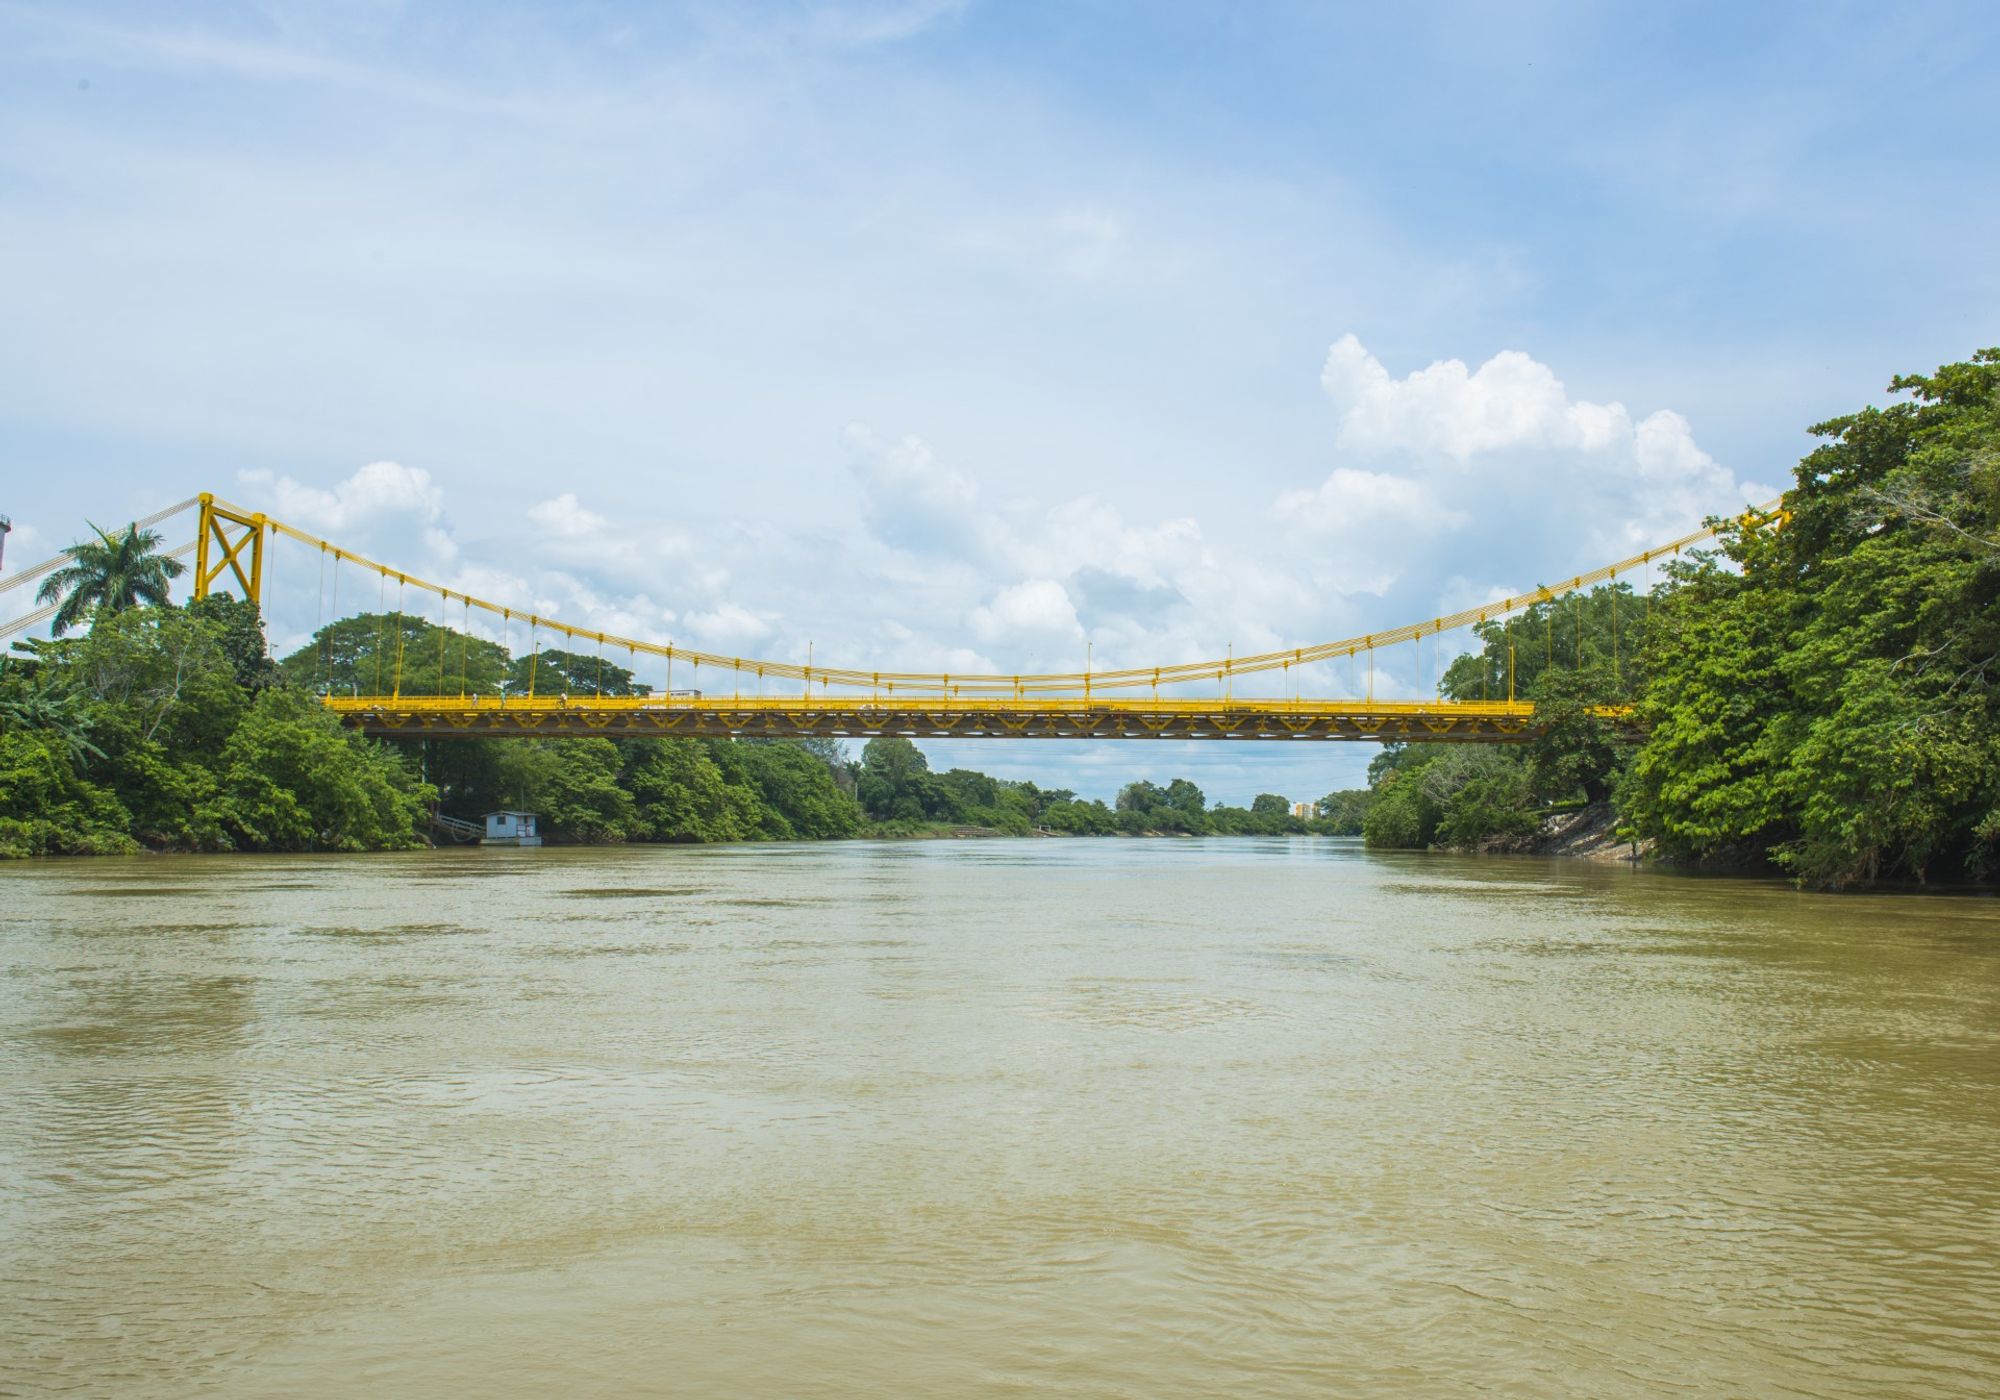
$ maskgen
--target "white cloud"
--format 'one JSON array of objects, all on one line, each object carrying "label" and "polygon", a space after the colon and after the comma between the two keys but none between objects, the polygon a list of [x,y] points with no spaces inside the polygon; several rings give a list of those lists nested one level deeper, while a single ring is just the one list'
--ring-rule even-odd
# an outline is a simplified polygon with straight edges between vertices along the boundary
[{"label": "white cloud", "polygon": [[[528,508],[527,519],[535,529],[531,547],[538,560],[552,567],[594,575],[616,583],[624,589],[644,591],[671,581],[684,586],[689,580],[686,564],[691,545],[684,534],[627,522],[621,525],[584,506],[574,492],[566,492]],[[718,577],[708,574],[710,591],[720,587],[726,576]]]},{"label": "white cloud", "polygon": [[1082,633],[1073,602],[1061,583],[1051,579],[1031,579],[1001,590],[989,602],[973,610],[967,620],[974,633],[984,642],[1080,638]]},{"label": "white cloud", "polygon": [[1441,507],[1426,484],[1393,474],[1343,467],[1335,469],[1315,490],[1282,492],[1274,507],[1279,516],[1291,524],[1325,531],[1358,532],[1384,527],[1428,522],[1450,527],[1465,524],[1464,514]]},{"label": "white cloud", "polygon": [[567,492],[531,507],[528,513],[529,518],[542,532],[566,539],[586,538],[603,533],[610,525],[606,518],[582,507],[574,493]]},{"label": "white cloud", "polygon": [[1444,506],[1428,484],[1396,474],[1340,466],[1316,488],[1281,493],[1272,510],[1289,533],[1305,537],[1315,576],[1342,591],[1381,595],[1400,577],[1409,557],[1408,539],[1462,528],[1470,519],[1464,512]]},{"label": "white cloud", "polygon": [[288,476],[277,476],[267,471],[247,471],[239,474],[242,481],[259,489],[272,502],[268,512],[308,529],[320,531],[350,530],[382,519],[428,526],[438,523],[443,513],[443,493],[424,468],[409,468],[391,460],[367,464],[330,490],[305,485]]},{"label": "white cloud", "polygon": [[760,642],[773,637],[774,631],[771,621],[735,603],[724,603],[712,609],[689,613],[684,618],[684,629],[691,639],[708,646],[741,645]]},{"label": "white cloud", "polygon": [[[1282,492],[1275,508],[1291,527],[1326,544],[1317,577],[1386,594],[1400,579],[1459,575],[1467,548],[1486,558],[1504,541],[1522,585],[1595,566],[1686,531],[1708,514],[1735,508],[1756,492],[1699,446],[1685,417],[1664,408],[1635,421],[1625,405],[1573,399],[1552,368],[1519,351],[1501,351],[1473,370],[1459,359],[1440,360],[1398,379],[1350,333],[1331,345],[1321,383],[1339,415],[1334,440],[1342,456],[1371,465],[1338,467],[1315,492]],[[1454,543],[1463,535],[1479,532],[1486,537]]]},{"label": "white cloud", "polygon": [[1341,412],[1340,445],[1366,452],[1442,453],[1462,463],[1477,455],[1504,449],[1534,447],[1596,451],[1633,439],[1632,423],[1623,405],[1572,401],[1549,367],[1518,351],[1501,351],[1471,373],[1460,359],[1438,361],[1397,381],[1351,332],[1331,346],[1322,373],[1322,385]]}]

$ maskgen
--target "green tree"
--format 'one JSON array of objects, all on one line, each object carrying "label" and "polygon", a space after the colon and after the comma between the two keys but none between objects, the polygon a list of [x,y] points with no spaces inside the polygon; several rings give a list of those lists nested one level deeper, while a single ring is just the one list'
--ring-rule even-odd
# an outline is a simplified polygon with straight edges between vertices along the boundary
[{"label": "green tree", "polygon": [[2000,350],[1984,350],[1966,362],[1891,382],[1901,400],[1816,425],[1821,443],[1800,462],[1780,521],[1740,521],[1722,535],[1720,552],[1682,565],[1656,609],[1650,677],[1641,712],[1650,733],[1619,794],[1632,826],[1671,855],[1704,862],[1771,861],[1813,884],[1838,886],[1875,879],[1985,876],[2000,865],[2000,401]]},{"label": "green tree", "polygon": [[1406,745],[1387,750],[1371,764],[1372,795],[1362,821],[1363,836],[1371,847],[1420,849],[1438,845],[1469,849],[1496,839],[1519,842],[1538,831],[1541,817],[1524,764],[1514,751],[1472,745]]},{"label": "green tree", "polygon": [[920,749],[910,740],[892,735],[870,739],[863,749],[857,791],[861,805],[868,815],[878,820],[920,821],[926,817],[924,800],[930,765]]},{"label": "green tree", "polygon": [[60,737],[50,732],[13,727],[0,730],[0,859],[59,854],[115,854],[137,850],[137,842],[126,832],[131,820],[112,793],[82,777]]},{"label": "green tree", "polygon": [[1361,834],[1366,813],[1374,795],[1371,789],[1339,789],[1320,799],[1316,805],[1317,816],[1321,831],[1328,835],[1353,836]]},{"label": "green tree", "polygon": [[1079,802],[1071,796],[1052,802],[1041,813],[1040,821],[1048,830],[1075,835],[1104,836],[1114,834],[1118,828],[1113,812],[1100,801]]},{"label": "green tree", "polygon": [[760,827],[754,793],[746,786],[729,784],[706,744],[695,740],[645,740],[627,775],[646,834],[652,840],[672,842],[738,841],[750,838]]},{"label": "green tree", "polygon": [[1409,772],[1391,770],[1376,788],[1363,822],[1363,834],[1368,847],[1393,849],[1425,849],[1432,844],[1442,814],[1435,803],[1427,799],[1419,771]]},{"label": "green tree", "polygon": [[1580,797],[1589,804],[1607,802],[1636,744],[1626,731],[1603,710],[1619,700],[1617,678],[1600,666],[1580,672],[1553,672],[1537,677],[1534,688],[1538,734],[1528,749],[1528,782],[1536,798],[1558,803]]},{"label": "green tree", "polygon": [[1206,811],[1206,799],[1201,789],[1191,781],[1183,778],[1171,779],[1161,795],[1164,805],[1190,817],[1198,817]]},{"label": "green tree", "polygon": [[95,539],[82,541],[72,546],[69,563],[47,576],[37,594],[39,603],[60,603],[50,625],[57,637],[96,614],[120,612],[146,603],[160,608],[169,604],[169,583],[186,571],[183,562],[158,553],[161,538],[156,532],[131,525],[121,534],[111,535],[92,524]]},{"label": "green tree", "polygon": [[36,665],[26,666],[11,658],[0,658],[0,733],[40,730],[57,741],[74,766],[107,756],[90,738],[96,720],[84,697],[68,677],[52,668]]},{"label": "green tree", "polygon": [[1122,786],[1115,798],[1115,809],[1120,812],[1149,813],[1164,805],[1165,798],[1163,790],[1149,780],[1138,780]]},{"label": "green tree", "polygon": [[1540,832],[1541,820],[1527,776],[1518,764],[1494,763],[1462,781],[1442,805],[1434,834],[1438,844],[1470,850],[1494,841],[1524,841]]},{"label": "green tree", "polygon": [[311,700],[288,690],[271,690],[259,694],[222,749],[219,764],[221,819],[234,844],[243,849],[354,851],[420,845],[419,830],[434,795],[388,750],[340,727],[336,720]]},{"label": "green tree", "polygon": [[280,682],[283,673],[269,655],[261,611],[258,604],[226,594],[212,593],[188,603],[186,610],[189,616],[212,625],[212,632],[234,672],[238,685],[247,690],[262,690]]},{"label": "green tree", "polygon": [[711,740],[711,755],[727,783],[755,793],[757,834],[772,839],[828,839],[854,835],[862,817],[855,800],[839,786],[834,771],[820,757],[798,742],[779,740],[755,740],[732,743]]},{"label": "green tree", "polygon": [[508,674],[509,657],[500,645],[407,613],[366,613],[320,626],[310,641],[278,663],[291,684],[310,693],[435,695],[498,695]]},{"label": "green tree", "polygon": [[640,833],[635,799],[619,782],[624,760],[611,740],[591,738],[551,742],[545,750],[551,760],[531,803],[552,833],[562,839],[591,844],[618,842]]},{"label": "green tree", "polygon": [[1447,669],[1440,688],[1446,698],[1461,701],[1535,699],[1548,677],[1594,675],[1593,687],[1608,703],[1633,699],[1644,684],[1646,643],[1651,630],[1653,598],[1636,593],[1629,580],[1578,591],[1534,605],[1510,617],[1474,626],[1479,649],[1457,657]]},{"label": "green tree", "polygon": [[564,694],[574,698],[594,696],[630,696],[651,694],[650,687],[636,682],[633,671],[595,653],[586,654],[546,648],[527,656],[515,657],[507,666],[506,676],[509,695],[528,695],[531,685],[536,696],[553,698]]}]

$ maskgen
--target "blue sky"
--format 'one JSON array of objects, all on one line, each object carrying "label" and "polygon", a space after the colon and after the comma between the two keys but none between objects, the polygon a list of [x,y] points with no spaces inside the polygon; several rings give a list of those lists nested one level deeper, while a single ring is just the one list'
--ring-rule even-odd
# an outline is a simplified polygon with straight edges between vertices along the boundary
[{"label": "blue sky", "polygon": [[[851,2],[783,5],[0,5],[0,500],[16,565],[54,551],[80,530],[210,488],[431,576],[587,625],[749,654],[955,669],[1140,664],[1348,636],[1589,567],[1782,484],[1814,421],[1879,397],[1887,379],[2000,340],[1996,158],[1986,132],[2000,16],[1990,5],[1375,6]],[[1366,749],[954,744],[932,757],[1109,795],[1130,776],[1189,773],[1216,797],[1311,796],[1356,780]],[[270,618],[281,647],[311,630],[318,599],[299,577]]]}]

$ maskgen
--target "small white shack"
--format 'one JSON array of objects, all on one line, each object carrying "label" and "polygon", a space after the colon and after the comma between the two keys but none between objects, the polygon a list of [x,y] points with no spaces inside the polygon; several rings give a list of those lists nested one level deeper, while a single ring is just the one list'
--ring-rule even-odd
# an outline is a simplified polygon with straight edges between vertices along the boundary
[{"label": "small white shack", "polygon": [[536,813],[521,811],[498,811],[485,814],[485,832],[482,845],[532,847],[542,845],[542,840],[538,834]]}]

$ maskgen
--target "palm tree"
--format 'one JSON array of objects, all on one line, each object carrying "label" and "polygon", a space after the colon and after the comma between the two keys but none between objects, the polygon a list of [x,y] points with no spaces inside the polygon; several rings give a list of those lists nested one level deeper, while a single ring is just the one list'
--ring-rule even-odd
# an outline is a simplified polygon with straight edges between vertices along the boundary
[{"label": "palm tree", "polygon": [[59,635],[97,612],[120,612],[143,602],[158,606],[169,602],[169,582],[186,571],[183,562],[159,554],[160,535],[131,526],[122,534],[114,536],[91,524],[97,539],[78,542],[70,552],[71,563],[47,577],[37,595],[38,603],[62,602],[52,621],[52,634]]}]

